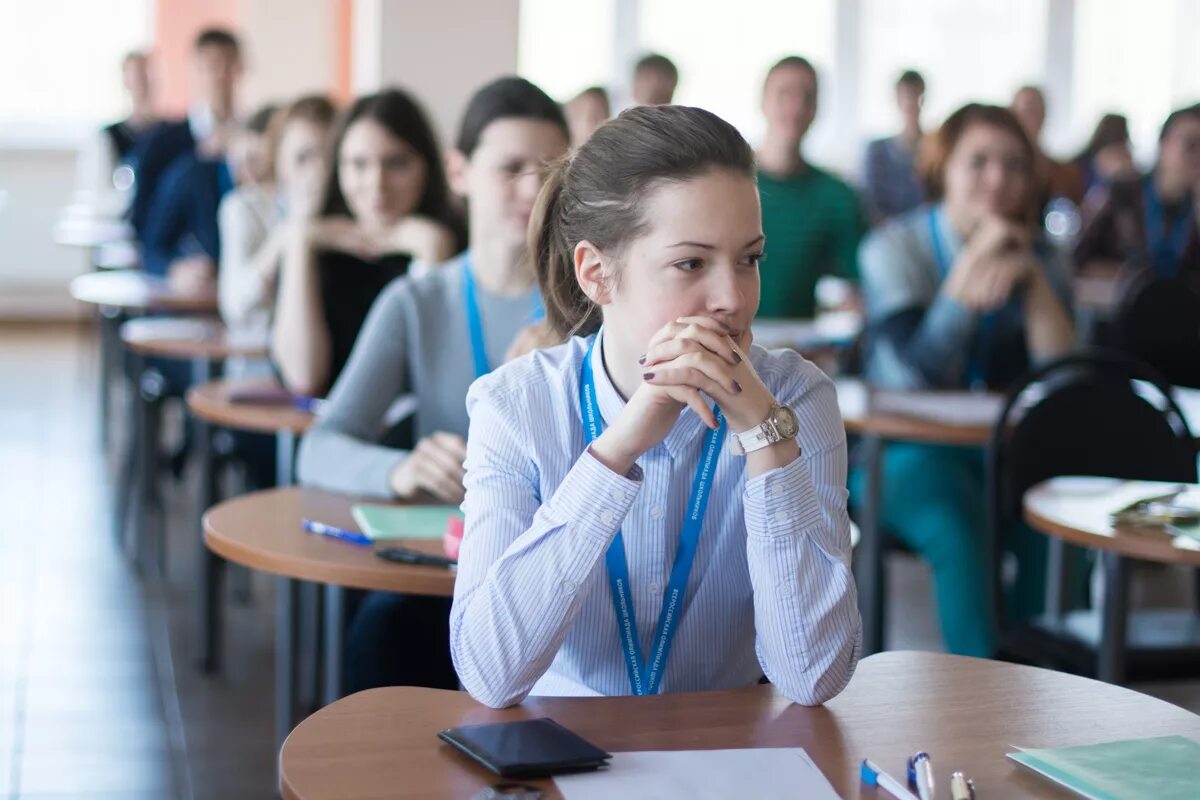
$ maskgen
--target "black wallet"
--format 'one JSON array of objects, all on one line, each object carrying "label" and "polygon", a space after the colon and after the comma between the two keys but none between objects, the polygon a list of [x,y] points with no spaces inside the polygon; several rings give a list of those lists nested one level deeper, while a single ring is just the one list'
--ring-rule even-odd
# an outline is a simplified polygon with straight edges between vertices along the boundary
[{"label": "black wallet", "polygon": [[611,756],[549,718],[462,727],[440,731],[438,737],[454,746],[496,774],[508,778],[530,778],[597,769],[606,765]]}]

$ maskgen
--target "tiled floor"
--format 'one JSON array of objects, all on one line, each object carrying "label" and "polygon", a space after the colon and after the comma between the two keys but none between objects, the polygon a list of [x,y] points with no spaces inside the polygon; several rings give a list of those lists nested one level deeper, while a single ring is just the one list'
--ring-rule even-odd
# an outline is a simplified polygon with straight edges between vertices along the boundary
[{"label": "tiled floor", "polygon": [[[144,798],[267,798],[273,796],[272,667],[272,584],[263,575],[252,578],[249,604],[228,604],[226,659],[220,676],[203,676],[193,667],[195,519],[188,482],[168,485],[170,545],[167,579],[139,582],[118,550],[109,529],[110,462],[100,451],[95,425],[95,358],[90,329],[71,327],[0,327],[0,555],[0,800],[32,799],[137,800]],[[888,566],[892,606],[890,640],[897,647],[934,649],[939,646],[924,566],[910,560],[895,560]],[[1200,712],[1200,681],[1138,687]]]}]

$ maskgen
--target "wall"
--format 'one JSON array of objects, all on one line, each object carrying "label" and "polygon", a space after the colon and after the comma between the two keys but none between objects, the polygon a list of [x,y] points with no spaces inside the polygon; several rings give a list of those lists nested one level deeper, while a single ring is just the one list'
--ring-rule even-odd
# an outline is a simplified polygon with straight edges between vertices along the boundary
[{"label": "wall", "polygon": [[452,141],[468,98],[481,84],[499,75],[513,73],[517,70],[518,0],[354,0],[352,85],[356,94],[373,91],[387,85],[399,85],[413,92],[424,103],[444,144]]}]

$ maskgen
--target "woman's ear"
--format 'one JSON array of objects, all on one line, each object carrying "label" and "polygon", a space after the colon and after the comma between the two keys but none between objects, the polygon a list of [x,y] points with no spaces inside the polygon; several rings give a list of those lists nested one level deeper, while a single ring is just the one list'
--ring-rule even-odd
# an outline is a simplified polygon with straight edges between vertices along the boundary
[{"label": "woman's ear", "polygon": [[576,279],[584,294],[597,305],[609,304],[611,297],[610,283],[608,279],[607,259],[600,249],[587,240],[583,240],[576,245],[573,254]]},{"label": "woman's ear", "polygon": [[447,151],[444,158],[447,180],[452,192],[462,197],[466,197],[468,193],[468,186],[467,173],[469,165],[469,160],[462,152],[455,148]]}]

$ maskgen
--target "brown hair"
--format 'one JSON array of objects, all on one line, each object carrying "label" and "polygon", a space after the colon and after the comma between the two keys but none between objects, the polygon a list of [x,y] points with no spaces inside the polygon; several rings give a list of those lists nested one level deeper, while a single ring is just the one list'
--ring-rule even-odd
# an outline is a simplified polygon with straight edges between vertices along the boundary
[{"label": "brown hair", "polygon": [[335,106],[325,95],[304,95],[288,105],[275,109],[271,116],[265,132],[267,137],[267,162],[270,179],[274,178],[275,163],[281,138],[286,127],[294,121],[303,121],[325,130],[330,129],[335,122],[337,111]]},{"label": "brown hair", "polygon": [[601,320],[600,309],[586,296],[576,280],[573,253],[578,242],[585,240],[610,253],[619,255],[627,242],[646,231],[648,224],[642,213],[642,202],[651,191],[665,182],[683,182],[715,169],[727,169],[754,179],[754,153],[736,128],[709,111],[685,106],[643,106],[630,109],[602,125],[576,152],[553,163],[533,209],[529,232],[529,249],[543,296],[548,324],[563,337],[595,331]]},{"label": "brown hair", "polygon": [[946,166],[953,152],[968,129],[977,125],[992,127],[1009,134],[1017,140],[1026,158],[1030,182],[1027,201],[1032,204],[1036,193],[1033,180],[1036,154],[1033,145],[1014,113],[1005,107],[975,103],[969,103],[951,114],[938,130],[926,137],[922,143],[919,161],[919,171],[927,189],[928,196],[933,200],[941,200],[944,195],[944,180]]}]

